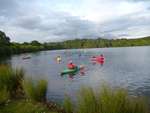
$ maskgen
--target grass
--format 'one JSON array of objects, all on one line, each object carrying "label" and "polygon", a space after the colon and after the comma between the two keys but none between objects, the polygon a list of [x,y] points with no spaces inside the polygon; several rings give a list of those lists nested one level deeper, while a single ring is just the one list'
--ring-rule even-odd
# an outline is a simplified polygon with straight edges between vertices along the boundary
[{"label": "grass", "polygon": [[70,98],[66,96],[63,103],[63,107],[66,112],[67,113],[73,113],[73,105]]},{"label": "grass", "polygon": [[36,83],[31,80],[27,79],[29,80],[24,80],[23,82],[23,86],[25,93],[26,97],[29,99],[36,101],[40,101],[41,102],[46,100],[46,96],[47,86],[47,81],[43,80],[40,80],[36,82]]},{"label": "grass", "polygon": [[[78,98],[77,105],[76,109],[73,112],[73,109],[70,113],[72,112],[81,113],[149,113],[148,107],[146,103],[143,98],[129,96],[126,90],[122,89],[112,89],[108,87],[104,86],[102,89],[97,92],[94,92],[92,88],[85,88],[85,87],[80,90]],[[65,102],[71,105],[67,105],[65,109],[69,109],[69,107],[73,104],[70,102]],[[67,99],[66,101],[68,101]]]},{"label": "grass", "polygon": [[82,88],[79,93],[78,100],[78,113],[96,113],[97,111],[97,107],[98,109],[97,104],[97,103],[95,95],[92,89],[93,88]]},{"label": "grass", "polygon": [[40,103],[38,103],[31,101],[21,100],[17,100],[19,101],[14,101],[9,103],[8,105],[1,107],[0,108],[0,113],[56,113],[58,112],[52,111],[50,111],[47,107]]},{"label": "grass", "polygon": [[22,91],[22,80],[24,76],[24,74],[23,70],[16,69],[14,70],[8,66],[2,65],[0,65],[0,105],[2,102],[3,104],[5,100],[6,101],[10,98],[19,97],[21,95]]},{"label": "grass", "polygon": [[9,93],[6,88],[4,88],[0,90],[0,105],[2,105],[6,103],[9,99],[10,97]]},{"label": "grass", "polygon": [[[4,65],[0,65],[0,113],[58,113],[54,111],[59,111],[59,108],[55,107],[54,104],[50,103],[43,103],[47,101],[46,100],[47,82],[44,80],[40,80],[36,82],[34,82],[30,80],[24,80],[24,71],[21,69],[13,69],[8,66]],[[25,99],[26,97],[26,101]],[[54,112],[52,112],[53,110]],[[54,109],[51,109],[52,108]]]}]

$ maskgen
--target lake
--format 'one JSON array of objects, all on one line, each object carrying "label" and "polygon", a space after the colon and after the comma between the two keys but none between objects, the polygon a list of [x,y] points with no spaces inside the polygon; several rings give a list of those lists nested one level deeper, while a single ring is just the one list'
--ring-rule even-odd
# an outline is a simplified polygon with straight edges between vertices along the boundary
[{"label": "lake", "polygon": [[[97,88],[105,83],[110,85],[112,87],[121,87],[127,89],[131,95],[142,95],[147,96],[150,100],[150,47],[126,47],[122,48],[106,48],[84,49],[61,50],[51,51],[45,51],[34,53],[15,55],[4,61],[9,64],[14,68],[17,67],[22,67],[26,73],[26,77],[32,77],[33,80],[44,79],[48,80],[48,87],[47,98],[51,100],[60,101],[64,98],[64,95],[68,95],[74,99],[77,93],[81,86],[89,86],[95,88]],[[72,60],[76,65],[81,65],[81,64],[85,66],[85,75],[77,74],[72,77],[68,76],[69,75],[60,76],[60,72],[65,68],[69,60]],[[94,55],[99,55],[104,54],[106,60],[103,66],[98,64],[94,65],[91,62],[90,57]],[[59,55],[62,57],[62,61],[59,65],[54,58]],[[26,55],[32,57],[29,59],[21,59]]]}]

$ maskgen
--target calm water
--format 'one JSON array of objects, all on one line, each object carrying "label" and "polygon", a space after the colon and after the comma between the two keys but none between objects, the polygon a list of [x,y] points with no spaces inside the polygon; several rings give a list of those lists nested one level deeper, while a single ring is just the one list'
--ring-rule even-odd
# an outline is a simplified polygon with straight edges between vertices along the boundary
[{"label": "calm water", "polygon": [[[25,76],[29,76],[36,80],[39,79],[46,79],[48,82],[48,91],[47,95],[48,99],[54,100],[58,100],[59,101],[63,99],[64,95],[68,95],[74,98],[81,86],[90,86],[94,88],[98,87],[104,83],[106,83],[112,86],[113,87],[121,87],[126,88],[129,90],[130,94],[148,96],[150,99],[150,47],[129,47],[127,48],[115,48],[93,49],[88,49],[72,50],[50,51],[46,51],[35,53],[29,54],[25,54],[31,56],[31,59],[28,59],[24,60],[21,58],[25,55],[19,55],[11,57],[7,62],[15,68],[16,67],[21,67],[25,70],[27,75]],[[86,71],[84,77],[79,74],[75,75],[72,79],[67,76],[60,77],[60,72],[65,68],[68,60],[72,59],[77,65],[84,64],[86,68]],[[96,55],[103,53],[106,59],[106,61],[103,66],[97,65],[93,65],[90,61],[90,56],[95,55]],[[63,61],[59,64],[56,63],[55,58],[58,54],[59,55],[61,56]],[[78,55],[81,54],[81,56]]]}]

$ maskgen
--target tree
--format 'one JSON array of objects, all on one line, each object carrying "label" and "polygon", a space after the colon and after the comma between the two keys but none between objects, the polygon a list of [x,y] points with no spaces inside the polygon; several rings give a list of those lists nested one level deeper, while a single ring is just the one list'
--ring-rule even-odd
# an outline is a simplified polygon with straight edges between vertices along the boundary
[{"label": "tree", "polygon": [[38,42],[39,41],[33,40],[31,43],[31,45],[36,46],[40,46],[42,44]]},{"label": "tree", "polygon": [[5,45],[5,46],[10,44],[10,38],[6,36],[4,32],[0,31],[0,45]]}]

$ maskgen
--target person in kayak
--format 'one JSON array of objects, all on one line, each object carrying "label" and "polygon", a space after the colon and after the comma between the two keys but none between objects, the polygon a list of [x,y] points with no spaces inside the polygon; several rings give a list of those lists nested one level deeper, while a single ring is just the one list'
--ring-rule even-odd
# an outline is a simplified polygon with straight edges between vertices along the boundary
[{"label": "person in kayak", "polygon": [[61,60],[61,56],[57,56],[56,59],[57,63],[60,63],[62,59]]},{"label": "person in kayak", "polygon": [[105,59],[103,54],[101,54],[99,58],[99,62],[102,66],[104,63],[104,61]]},{"label": "person in kayak", "polygon": [[85,74],[85,69],[84,65],[80,65],[80,74],[83,75]]},{"label": "person in kayak", "polygon": [[77,67],[72,61],[68,61],[70,62],[67,64],[68,69],[73,69]]},{"label": "person in kayak", "polygon": [[97,64],[96,63],[96,56],[92,56],[91,59],[93,65]]}]

